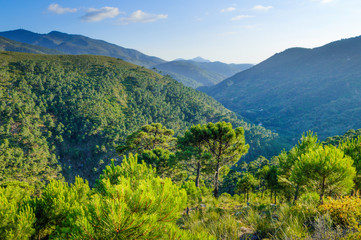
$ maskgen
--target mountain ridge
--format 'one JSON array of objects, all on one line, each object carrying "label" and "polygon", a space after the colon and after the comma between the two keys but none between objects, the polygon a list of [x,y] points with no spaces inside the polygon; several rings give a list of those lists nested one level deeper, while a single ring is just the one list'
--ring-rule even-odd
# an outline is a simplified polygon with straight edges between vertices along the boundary
[{"label": "mountain ridge", "polygon": [[17,41],[58,50],[67,54],[72,54],[77,55],[82,54],[101,55],[119,58],[137,65],[144,66],[149,68],[155,65],[165,62],[165,60],[155,57],[146,55],[136,50],[122,47],[115,44],[109,43],[103,40],[94,39],[78,34],[69,34],[57,31],[52,31],[46,34],[41,34],[22,29],[0,32],[0,36],[2,36]]},{"label": "mountain ridge", "polygon": [[73,54],[77,55],[82,54],[101,55],[119,58],[137,65],[144,66],[150,69],[154,67],[158,68],[166,74],[170,74],[173,78],[186,85],[195,88],[205,85],[212,85],[238,72],[247,68],[249,64],[228,64],[217,62],[211,62],[200,57],[195,58],[196,61],[187,60],[187,64],[183,65],[181,69],[177,66],[172,66],[173,62],[166,62],[165,60],[155,57],[146,55],[134,49],[128,49],[106,41],[97,39],[93,39],[79,34],[70,34],[57,31],[52,31],[46,34],[35,33],[24,29],[20,29],[0,32],[0,36],[6,37],[15,41],[56,50],[66,54]]},{"label": "mountain ridge", "polygon": [[312,130],[318,133],[321,138],[339,134],[351,128],[357,129],[361,127],[357,120],[357,116],[361,116],[361,110],[357,107],[361,102],[358,92],[361,92],[361,71],[359,67],[361,63],[361,36],[332,42],[320,47],[310,49],[304,48],[292,48],[276,54],[251,68],[235,75],[214,86],[198,88],[213,97],[229,108],[255,123],[259,123],[280,133],[288,134],[295,137],[308,130]]},{"label": "mountain ridge", "polygon": [[56,50],[50,49],[43,47],[33,45],[24,43],[22,43],[12,40],[0,36],[0,50],[3,51],[8,51],[23,52],[41,54],[65,54],[61,52]]},{"label": "mountain ridge", "polygon": [[197,88],[203,86],[209,86],[214,85],[231,76],[237,73],[245,70],[253,66],[252,64],[226,64],[218,61],[216,62],[197,62],[190,60],[177,60],[156,65],[154,68],[168,74],[178,80],[184,84],[193,88]]}]

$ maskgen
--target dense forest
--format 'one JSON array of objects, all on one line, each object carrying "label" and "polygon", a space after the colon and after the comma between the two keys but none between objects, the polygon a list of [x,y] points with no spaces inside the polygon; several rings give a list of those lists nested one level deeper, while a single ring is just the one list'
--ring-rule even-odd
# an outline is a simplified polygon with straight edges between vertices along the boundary
[{"label": "dense forest", "polygon": [[2,52],[0,56],[0,74],[1,78],[0,95],[1,101],[0,144],[4,150],[0,152],[1,166],[1,181],[13,178],[17,180],[28,179],[38,183],[61,174],[71,182],[77,174],[84,177],[92,184],[110,159],[116,157],[115,147],[125,141],[125,137],[143,125],[154,122],[161,123],[175,131],[176,135],[183,133],[192,125],[223,120],[231,122],[235,126],[244,126],[246,138],[251,147],[245,158],[248,161],[259,155],[271,156],[281,149],[277,135],[261,127],[252,125],[239,119],[236,115],[205,94],[184,86],[169,77],[164,77],[144,68],[112,58],[96,56],[67,56],[37,55],[7,52]]}]

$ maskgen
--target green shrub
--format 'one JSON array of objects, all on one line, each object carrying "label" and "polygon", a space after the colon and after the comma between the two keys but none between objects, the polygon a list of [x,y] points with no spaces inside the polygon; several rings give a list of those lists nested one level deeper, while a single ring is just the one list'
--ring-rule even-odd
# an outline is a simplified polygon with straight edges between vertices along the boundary
[{"label": "green shrub", "polygon": [[339,199],[333,199],[329,198],[327,203],[319,206],[320,212],[325,213],[329,213],[331,217],[334,224],[349,228],[354,228],[358,227],[359,223],[361,220],[361,198],[357,197],[346,196]]},{"label": "green shrub", "polygon": [[19,239],[29,239],[30,237],[35,231],[34,227],[35,217],[33,210],[28,203],[29,197],[31,192],[29,188],[23,186],[18,184],[12,184],[5,187],[4,186],[0,187],[0,239],[8,240]]}]

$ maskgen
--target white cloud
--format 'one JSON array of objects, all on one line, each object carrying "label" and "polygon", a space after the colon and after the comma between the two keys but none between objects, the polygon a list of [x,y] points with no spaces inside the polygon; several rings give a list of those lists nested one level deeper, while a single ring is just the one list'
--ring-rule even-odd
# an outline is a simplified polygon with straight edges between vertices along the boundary
[{"label": "white cloud", "polygon": [[154,14],[146,13],[140,10],[138,10],[134,12],[128,17],[121,18],[120,21],[124,23],[124,24],[133,23],[144,23],[153,22],[161,19],[165,19],[168,18],[168,15],[164,14]]},{"label": "white cloud", "polygon": [[236,8],[234,7],[227,7],[229,8],[221,9],[221,12],[231,12],[236,10]]},{"label": "white cloud", "polygon": [[54,3],[50,5],[49,4],[48,11],[53,12],[57,14],[72,13],[76,12],[78,10],[75,8],[64,8],[59,5],[59,4]]},{"label": "white cloud", "polygon": [[251,9],[258,11],[267,11],[273,8],[272,6],[265,6],[261,5],[257,5],[255,6]]},{"label": "white cloud", "polygon": [[321,3],[329,3],[335,1],[333,0],[321,0]]},{"label": "white cloud", "polygon": [[119,15],[120,13],[119,9],[115,7],[102,7],[104,8],[96,9],[92,8],[88,9],[86,14],[82,17],[80,18],[84,21],[89,22],[94,22],[103,20],[107,18],[113,18]]},{"label": "white cloud", "polygon": [[234,17],[230,20],[234,21],[248,18],[251,18],[253,16],[245,15],[239,15]]}]

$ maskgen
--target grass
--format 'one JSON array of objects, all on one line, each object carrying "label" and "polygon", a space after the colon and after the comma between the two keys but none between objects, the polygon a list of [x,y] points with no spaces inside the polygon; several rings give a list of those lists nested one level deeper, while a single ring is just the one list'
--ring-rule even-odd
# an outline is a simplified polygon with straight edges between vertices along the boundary
[{"label": "grass", "polygon": [[[193,210],[187,215],[182,218],[179,223],[182,228],[189,230],[194,233],[199,232],[207,232],[212,235],[221,240],[228,239],[257,239],[288,240],[294,240],[303,239],[307,240],[316,239],[322,240],[345,239],[361,239],[359,229],[348,229],[337,225],[329,214],[318,210],[319,201],[318,194],[310,193],[302,196],[296,204],[288,203],[280,203],[276,205],[272,204],[265,199],[259,199],[252,203],[245,203],[242,196],[235,195],[233,197],[228,194],[224,194],[217,199],[210,197],[204,198],[202,203],[207,206],[204,208],[197,208]],[[257,196],[252,196],[252,199],[257,199]]]}]

